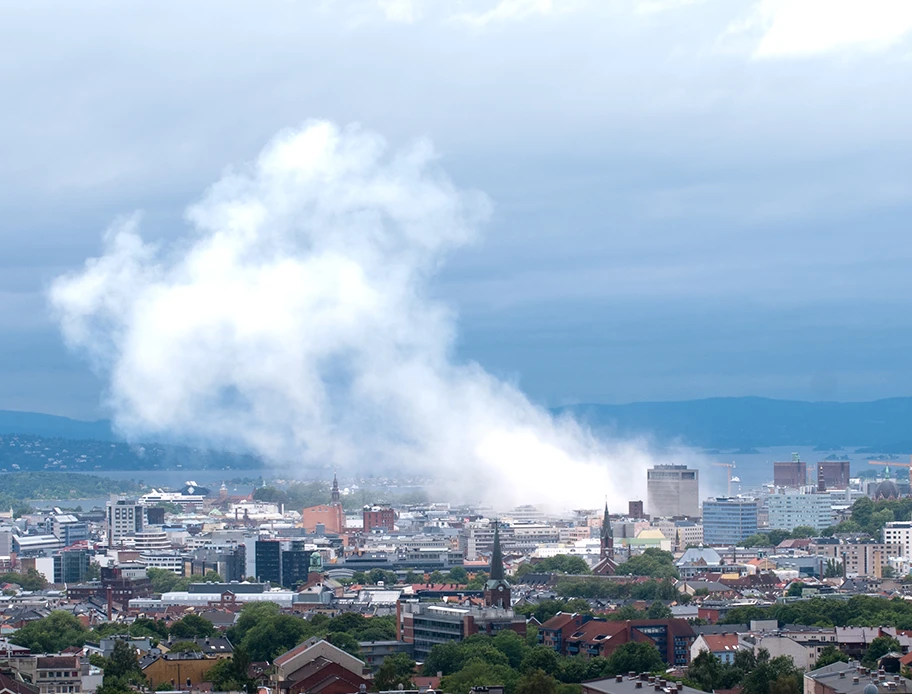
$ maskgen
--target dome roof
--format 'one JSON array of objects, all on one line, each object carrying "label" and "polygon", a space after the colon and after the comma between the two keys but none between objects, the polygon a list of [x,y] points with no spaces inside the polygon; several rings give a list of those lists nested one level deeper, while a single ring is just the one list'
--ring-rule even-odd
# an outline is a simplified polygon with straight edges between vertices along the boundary
[{"label": "dome roof", "polygon": [[863,690],[863,694],[878,694],[878,689],[876,685],[872,683],[870,683],[865,686]]},{"label": "dome roof", "polygon": [[878,484],[875,490],[875,499],[898,499],[900,495],[899,489],[894,480],[890,479],[885,479]]}]

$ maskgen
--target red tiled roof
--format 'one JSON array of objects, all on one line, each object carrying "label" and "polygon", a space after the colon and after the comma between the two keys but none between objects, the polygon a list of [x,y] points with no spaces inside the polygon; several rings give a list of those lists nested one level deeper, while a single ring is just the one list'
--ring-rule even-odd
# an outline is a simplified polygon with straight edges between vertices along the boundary
[{"label": "red tiled roof", "polygon": [[568,613],[560,612],[541,625],[543,629],[561,629],[574,619],[577,615],[574,613]]},{"label": "red tiled roof", "polygon": [[737,650],[738,644],[738,638],[737,634],[704,634],[703,639],[706,643],[710,651],[714,653],[720,652]]}]

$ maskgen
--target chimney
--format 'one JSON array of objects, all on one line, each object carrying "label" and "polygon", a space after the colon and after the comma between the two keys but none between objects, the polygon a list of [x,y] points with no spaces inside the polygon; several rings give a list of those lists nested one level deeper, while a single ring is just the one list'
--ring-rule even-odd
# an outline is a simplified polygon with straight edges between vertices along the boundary
[{"label": "chimney", "polygon": [[615,680],[618,684],[619,683],[623,682],[623,676],[621,675],[617,675]]},{"label": "chimney", "polygon": [[113,620],[113,587],[109,585],[107,588],[107,618],[109,622]]},{"label": "chimney", "polygon": [[676,687],[677,691],[679,692],[683,691],[683,686],[684,686],[682,682],[677,682]]},{"label": "chimney", "polygon": [[636,690],[637,689],[641,689],[643,684],[642,681],[637,681],[635,685]]},{"label": "chimney", "polygon": [[858,684],[859,682],[859,677],[855,676],[854,678],[853,676],[853,684]]}]

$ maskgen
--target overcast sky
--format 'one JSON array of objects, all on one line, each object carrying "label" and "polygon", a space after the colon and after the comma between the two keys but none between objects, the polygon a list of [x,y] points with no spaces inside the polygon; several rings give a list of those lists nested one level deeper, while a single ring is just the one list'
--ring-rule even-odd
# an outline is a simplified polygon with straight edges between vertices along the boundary
[{"label": "overcast sky", "polygon": [[906,0],[492,0],[475,2],[438,0],[122,2],[12,0],[0,10],[0,406],[89,418],[105,414],[99,405],[101,385],[78,355],[68,354],[47,310],[48,282],[100,252],[102,232],[119,216],[142,209],[146,237],[175,237],[185,232],[182,211],[230,166],[248,162],[277,131],[315,117],[364,125],[399,146],[421,136],[433,140],[444,168],[459,186],[487,192],[495,207],[478,244],[452,254],[432,288],[459,316],[459,358],[476,360],[545,404],[678,399],[722,395],[853,400],[912,394],[910,291],[912,287],[912,4]]}]

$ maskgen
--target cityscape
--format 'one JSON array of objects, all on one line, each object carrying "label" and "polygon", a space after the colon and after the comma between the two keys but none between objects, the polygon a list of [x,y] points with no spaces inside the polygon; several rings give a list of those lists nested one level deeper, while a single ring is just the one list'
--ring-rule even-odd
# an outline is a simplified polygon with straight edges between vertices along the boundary
[{"label": "cityscape", "polygon": [[912,127],[912,0],[81,0],[1,0],[0,13],[0,694],[912,694]]}]

